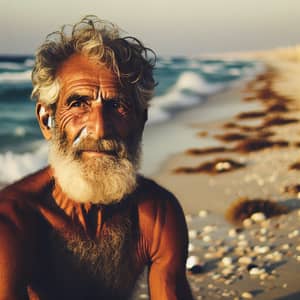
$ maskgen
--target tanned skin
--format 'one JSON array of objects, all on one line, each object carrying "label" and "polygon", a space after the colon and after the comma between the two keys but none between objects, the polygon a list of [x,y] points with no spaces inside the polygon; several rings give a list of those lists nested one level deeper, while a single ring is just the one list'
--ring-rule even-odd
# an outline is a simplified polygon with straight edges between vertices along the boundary
[{"label": "tanned skin", "polygon": [[[183,212],[176,198],[170,193],[152,181],[138,176],[137,189],[118,204],[105,205],[88,203],[82,204],[71,199],[63,192],[50,166],[7,187],[0,192],[0,300],[38,299],[42,300],[91,299],[128,299],[132,294],[137,279],[145,267],[149,267],[149,292],[152,300],[193,299],[187,280],[185,268],[188,241],[186,224]],[[138,114],[134,107],[121,104],[117,105],[106,105],[110,100],[118,98],[121,92],[116,79],[110,70],[93,62],[81,55],[73,55],[61,67],[58,74],[62,85],[55,113],[58,130],[65,132],[67,141],[71,144],[84,126],[93,134],[95,139],[117,135],[120,139],[130,140],[134,134],[140,134],[144,128],[145,115]],[[37,106],[37,116],[44,137],[49,140],[53,136],[45,120],[52,113],[45,106],[46,114],[38,114],[43,105],[39,102]],[[82,160],[107,154],[99,152],[88,151],[82,154]],[[120,242],[115,242],[119,257],[109,251],[110,242],[114,243],[114,236],[120,236]],[[84,102],[75,98],[69,97],[76,94],[84,97]],[[97,101],[99,95],[105,100],[101,102]]]}]

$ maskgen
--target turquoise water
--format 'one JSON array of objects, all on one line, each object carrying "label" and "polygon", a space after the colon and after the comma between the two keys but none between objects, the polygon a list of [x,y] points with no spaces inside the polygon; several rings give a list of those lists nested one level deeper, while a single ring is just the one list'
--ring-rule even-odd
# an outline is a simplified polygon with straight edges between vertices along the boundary
[{"label": "turquoise water", "polygon": [[[36,121],[34,111],[35,103],[29,99],[32,87],[30,77],[34,61],[32,56],[0,56],[0,163],[2,167],[0,171],[0,182],[9,182],[18,178],[43,166],[47,163],[47,146],[43,139]],[[156,128],[173,120],[177,114],[199,104],[209,96],[254,73],[258,67],[257,63],[252,61],[208,59],[181,57],[159,57],[155,70],[155,77],[158,84],[149,111],[149,120],[147,126]],[[155,130],[158,135],[160,130]]]}]

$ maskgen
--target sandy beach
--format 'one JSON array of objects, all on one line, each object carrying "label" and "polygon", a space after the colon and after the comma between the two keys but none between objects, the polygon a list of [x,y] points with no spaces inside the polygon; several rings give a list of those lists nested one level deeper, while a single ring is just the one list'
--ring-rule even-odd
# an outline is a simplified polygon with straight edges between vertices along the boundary
[{"label": "sandy beach", "polygon": [[[300,132],[300,97],[298,92],[297,75],[300,69],[299,64],[289,57],[283,62],[276,56],[265,60],[267,68],[265,72],[249,82],[222,92],[212,97],[200,106],[181,114],[176,120],[187,128],[183,140],[198,138],[199,144],[195,149],[194,144],[184,144],[185,150],[168,158],[163,164],[160,170],[152,176],[157,182],[172,191],[180,200],[186,214],[190,237],[189,256],[187,267],[188,277],[196,299],[300,299],[300,286],[298,282],[300,267],[300,188],[299,184]],[[289,212],[273,218],[267,218],[273,213],[264,204],[231,217],[235,223],[230,223],[225,217],[227,210],[239,198],[246,198],[250,201],[277,203]],[[147,287],[144,280],[140,285],[139,299],[147,298]]]}]

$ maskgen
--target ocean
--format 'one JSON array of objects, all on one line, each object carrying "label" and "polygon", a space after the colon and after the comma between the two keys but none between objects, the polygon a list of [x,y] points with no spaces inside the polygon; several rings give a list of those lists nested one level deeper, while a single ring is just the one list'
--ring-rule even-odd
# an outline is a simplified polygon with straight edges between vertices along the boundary
[{"label": "ocean", "polygon": [[[149,110],[149,118],[144,138],[147,142],[143,161],[147,161],[147,155],[152,155],[151,161],[157,159],[157,165],[168,153],[162,148],[160,152],[155,151],[155,158],[150,148],[152,139],[164,140],[161,136],[160,126],[165,126],[176,118],[181,112],[198,106],[210,96],[243,80],[249,79],[261,69],[261,64],[256,61],[224,59],[177,57],[158,57],[155,72],[155,78],[158,83],[154,97],[151,102],[151,106]],[[30,98],[31,88],[31,72],[34,62],[34,56],[0,56],[0,179],[0,184],[6,184],[12,182],[27,174],[39,169],[47,164],[47,144],[43,139],[35,117],[35,103]],[[153,164],[142,164],[142,171],[147,174],[154,172]],[[179,138],[174,135],[174,139]]]}]

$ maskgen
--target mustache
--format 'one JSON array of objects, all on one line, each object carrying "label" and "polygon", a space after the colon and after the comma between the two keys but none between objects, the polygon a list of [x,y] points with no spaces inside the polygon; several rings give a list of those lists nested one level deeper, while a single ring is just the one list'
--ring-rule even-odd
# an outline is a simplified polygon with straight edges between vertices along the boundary
[{"label": "mustache", "polygon": [[73,145],[73,151],[78,155],[79,155],[84,151],[106,152],[107,152],[116,156],[120,158],[124,158],[127,157],[127,149],[126,145],[123,141],[116,139],[102,139],[96,140],[88,136],[83,138],[75,145]]}]

